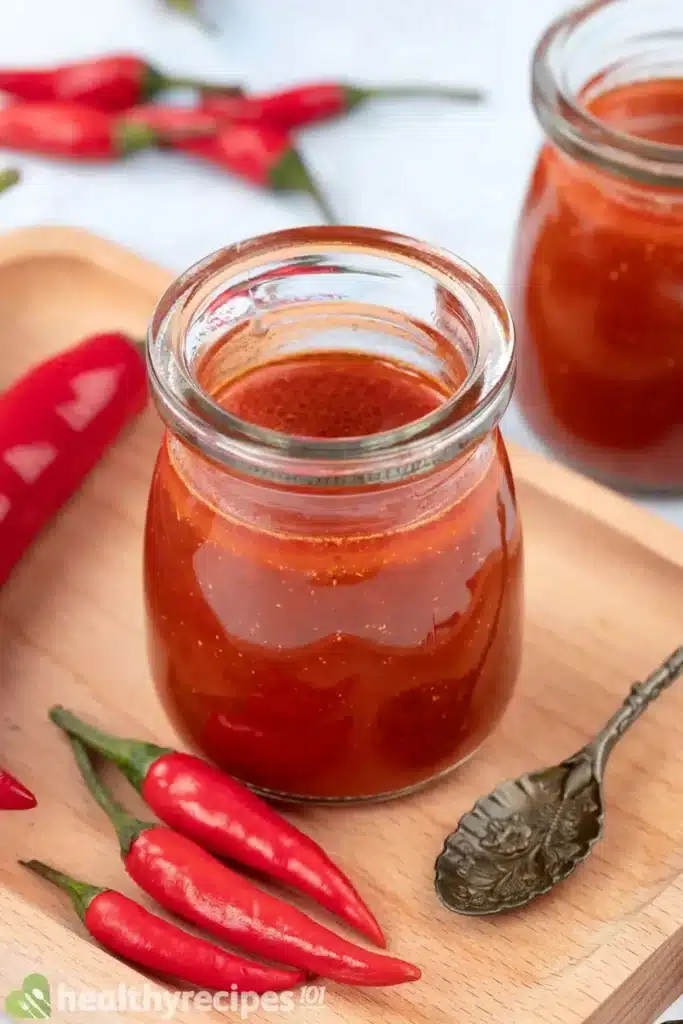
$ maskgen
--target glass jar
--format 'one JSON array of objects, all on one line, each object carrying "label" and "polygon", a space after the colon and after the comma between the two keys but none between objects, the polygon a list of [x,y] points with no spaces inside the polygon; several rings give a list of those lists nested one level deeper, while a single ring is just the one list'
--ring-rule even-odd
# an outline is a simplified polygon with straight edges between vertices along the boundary
[{"label": "glass jar", "polygon": [[683,4],[678,0],[599,0],[567,14],[550,27],[537,48],[533,66],[533,103],[546,136],[521,217],[514,260],[511,303],[519,344],[518,401],[532,428],[551,448],[581,469],[607,482],[633,490],[683,492]]},{"label": "glass jar", "polygon": [[281,232],[228,247],[190,269],[163,296],[151,324],[148,355],[153,392],[167,428],[153,476],[146,529],[145,584],[152,672],[172,719],[186,739],[231,773],[263,793],[286,799],[325,801],[382,798],[407,792],[455,767],[475,750],[497,723],[511,696],[519,664],[522,605],[521,538],[509,465],[497,425],[510,397],[514,373],[513,333],[506,307],[491,285],[467,265],[418,241],[367,229],[307,228]]}]

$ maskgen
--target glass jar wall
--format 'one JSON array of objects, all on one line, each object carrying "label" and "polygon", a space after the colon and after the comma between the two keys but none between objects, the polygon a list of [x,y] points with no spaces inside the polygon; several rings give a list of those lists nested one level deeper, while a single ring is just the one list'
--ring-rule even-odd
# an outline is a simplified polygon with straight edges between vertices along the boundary
[{"label": "glass jar wall", "polygon": [[554,450],[579,468],[609,483],[635,490],[683,492],[683,7],[678,0],[600,0],[568,13],[548,29],[536,52],[533,70],[534,107],[546,135],[520,221],[513,270],[511,305],[519,342],[518,396],[531,427]]}]

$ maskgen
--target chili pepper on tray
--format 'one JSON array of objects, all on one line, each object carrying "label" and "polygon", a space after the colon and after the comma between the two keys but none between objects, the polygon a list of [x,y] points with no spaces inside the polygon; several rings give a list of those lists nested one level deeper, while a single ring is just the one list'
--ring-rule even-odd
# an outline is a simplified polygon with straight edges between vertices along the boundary
[{"label": "chili pepper on tray", "polygon": [[41,69],[0,69],[0,90],[26,102],[40,102],[77,103],[106,112],[116,113],[152,98],[162,91],[171,88],[210,88],[213,94],[241,92],[238,87],[215,85],[188,77],[167,75],[139,56],[128,54],[114,54]]},{"label": "chili pepper on tray", "polygon": [[0,584],[6,580],[11,570],[39,531],[61,508],[123,429],[145,406],[147,398],[146,370],[142,354],[126,336],[113,332],[95,336],[33,368],[0,395]]},{"label": "chili pepper on tray", "polygon": [[191,983],[203,989],[261,992],[285,990],[299,984],[307,977],[304,971],[268,966],[232,954],[204,939],[190,935],[177,926],[152,913],[121,893],[79,881],[37,860],[18,862],[67,892],[77,913],[90,934],[108,951],[157,973]]},{"label": "chili pepper on tray", "polygon": [[193,841],[168,828],[134,818],[116,803],[97,777],[85,746],[76,737],[70,736],[71,745],[83,778],[91,794],[110,819],[117,833],[126,870],[134,881],[165,908],[235,946],[264,959],[288,964],[339,982],[368,986],[386,986],[418,979],[421,973],[414,966],[394,958],[373,953],[343,939],[286,903],[258,889],[254,884],[228,868]]},{"label": "chili pepper on tray", "polygon": [[53,722],[97,752],[115,762],[161,820],[210,851],[261,872],[307,894],[381,946],[387,944],[378,923],[351,883],[316,843],[281,816],[248,788],[200,758],[149,743],[115,737],[86,724],[63,707],[53,707],[49,715]]},{"label": "chili pepper on tray", "polygon": [[123,116],[110,114],[73,103],[11,103],[0,108],[0,146],[20,151],[79,160],[109,160],[125,156],[138,150],[153,147],[165,142],[177,141],[180,134],[184,138],[201,132],[200,128],[169,129],[164,132]]},{"label": "chili pepper on tray", "polygon": [[37,802],[35,796],[15,778],[8,772],[0,768],[0,810],[27,810],[36,806]]},{"label": "chili pepper on tray", "polygon": [[478,89],[414,84],[367,87],[324,82],[299,86],[261,95],[220,94],[212,90],[205,90],[200,104],[206,110],[237,122],[269,124],[287,130],[291,130],[337,117],[374,98],[393,97],[417,97],[440,98],[462,102],[475,103],[482,101],[485,96]]}]

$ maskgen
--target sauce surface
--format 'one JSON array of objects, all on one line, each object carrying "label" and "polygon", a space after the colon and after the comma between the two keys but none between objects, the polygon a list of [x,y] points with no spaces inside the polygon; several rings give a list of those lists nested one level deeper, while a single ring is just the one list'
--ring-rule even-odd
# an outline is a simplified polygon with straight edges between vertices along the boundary
[{"label": "sauce surface", "polygon": [[[500,717],[512,693],[519,662],[521,622],[521,542],[507,457],[498,434],[484,441],[463,463],[395,484],[350,493],[276,487],[215,466],[171,437],[162,446],[153,480],[146,534],[145,569],[150,647],[155,678],[175,722],[187,738],[232,774],[270,792],[318,799],[377,796],[409,788],[457,764],[480,744]],[[216,389],[216,398],[225,408],[253,422],[307,437],[357,436],[401,425],[438,407],[446,397],[437,382],[396,362],[352,353],[315,353],[262,366]]]},{"label": "sauce surface", "polygon": [[290,435],[326,439],[364,436],[391,430],[421,418],[440,406],[449,397],[432,382],[404,365],[357,353],[329,352],[312,355],[295,356],[262,366],[239,377],[219,392],[216,398],[227,411],[254,424]]},{"label": "sauce surface", "polygon": [[[571,461],[607,481],[636,488],[683,490],[683,193],[620,179],[571,159],[549,144],[542,151],[520,221],[512,284],[512,309],[518,333],[520,364],[517,392],[525,415],[538,434]],[[683,78],[637,82],[617,87],[592,98],[586,106],[599,119],[626,133],[658,143],[683,146]]]}]

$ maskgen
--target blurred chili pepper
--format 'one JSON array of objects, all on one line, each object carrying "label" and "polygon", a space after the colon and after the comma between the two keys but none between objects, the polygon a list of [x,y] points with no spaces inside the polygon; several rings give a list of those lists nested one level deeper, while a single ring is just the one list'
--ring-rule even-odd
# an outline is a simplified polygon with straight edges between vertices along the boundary
[{"label": "blurred chili pepper", "polygon": [[367,87],[330,83],[314,83],[259,96],[227,95],[208,90],[202,96],[201,105],[206,110],[239,123],[265,123],[287,130],[291,130],[339,116],[370,99],[386,97],[428,97],[475,103],[483,100],[484,96],[478,89],[412,84]]},{"label": "blurred chili pepper", "polygon": [[138,820],[127,813],[113,798],[96,774],[85,746],[75,736],[68,736],[85,784],[116,830],[126,870],[136,883],[168,910],[203,928],[219,938],[266,960],[281,962],[344,983],[365,986],[386,986],[417,980],[420,976],[419,969],[394,957],[382,956],[349,942],[308,917],[301,911],[259,889],[252,883],[224,865],[196,843],[169,828]]},{"label": "blurred chili pepper", "polygon": [[[236,780],[198,757],[136,740],[119,738],[88,725],[63,707],[57,706],[50,709],[50,719],[60,727],[117,764],[156,814],[167,824],[217,854],[248,866],[308,894],[322,905],[383,946],[386,942],[378,923],[349,880],[317,844],[274,810],[263,800]],[[317,730],[329,742],[329,730]]]},{"label": "blurred chili pepper", "polygon": [[[334,223],[336,218],[326,199],[308,170],[288,133],[282,129],[266,124],[230,124],[215,120],[216,133],[209,136],[207,118],[208,112],[197,108],[188,109],[150,105],[136,108],[131,113],[132,121],[142,129],[146,128],[159,135],[166,134],[168,143],[175,149],[200,157],[258,186],[278,191],[302,191],[313,197],[326,221]],[[193,120],[198,138],[190,137]]]},{"label": "blurred chili pepper", "polygon": [[138,149],[155,145],[159,139],[152,131],[101,112],[73,104],[23,104],[13,103],[0,108],[0,146],[26,152],[79,159],[105,160],[124,155]]},{"label": "blurred chili pepper", "polygon": [[202,132],[201,127],[189,128],[167,126],[166,132],[130,119],[123,115],[114,115],[72,103],[12,103],[0,108],[0,147],[43,155],[82,160],[112,160],[139,150],[177,141]]},{"label": "blurred chili pepper", "polygon": [[144,408],[147,398],[146,368],[142,354],[127,337],[118,332],[95,336],[35,367],[0,395],[0,585],[6,580],[11,570],[40,530],[75,492],[85,477],[131,419]]},{"label": "blurred chili pepper", "polygon": [[0,769],[0,810],[26,810],[35,807],[37,802],[34,795],[7,771]]},{"label": "blurred chili pepper", "polygon": [[19,170],[12,168],[8,168],[0,172],[0,192],[5,191],[19,182],[21,176]]},{"label": "blurred chili pepper", "polygon": [[77,880],[38,861],[18,862],[69,893],[74,908],[90,933],[103,947],[117,955],[157,973],[192,983],[200,988],[222,991],[246,991],[259,993],[288,989],[302,982],[306,976],[303,971],[269,966],[248,960],[226,951],[206,940],[187,933],[174,924],[159,917],[117,891],[94,886]]},{"label": "blurred chili pepper", "polygon": [[235,86],[214,86],[207,82],[181,76],[166,75],[140,57],[128,54],[116,54],[40,69],[0,69],[0,89],[26,102],[42,102],[81,103],[92,108],[112,113],[121,112],[136,104],[152,98],[161,91],[170,88],[210,88],[213,94],[242,92]]}]

